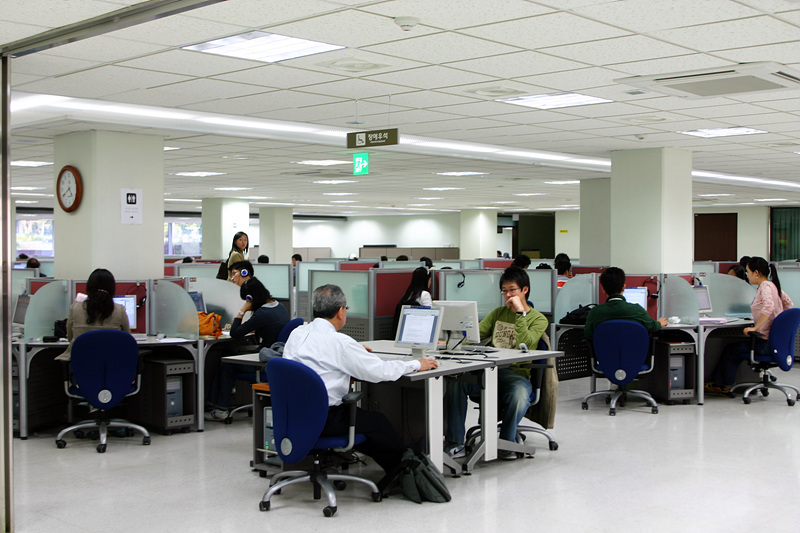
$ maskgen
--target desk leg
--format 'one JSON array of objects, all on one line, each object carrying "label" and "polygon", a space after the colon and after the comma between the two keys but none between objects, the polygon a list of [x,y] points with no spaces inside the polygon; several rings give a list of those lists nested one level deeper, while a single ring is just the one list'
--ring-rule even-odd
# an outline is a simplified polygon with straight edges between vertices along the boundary
[{"label": "desk leg", "polygon": [[12,344],[12,353],[16,358],[18,372],[19,410],[19,433],[21,440],[26,440],[28,436],[27,404],[28,400],[27,391],[28,363],[27,365],[27,347],[24,341],[14,346]]},{"label": "desk leg", "polygon": [[498,367],[494,366],[484,370],[484,385],[482,398],[483,404],[481,411],[481,421],[482,435],[484,443],[484,461],[496,460],[497,456],[498,432],[497,428],[498,398]]},{"label": "desk leg", "polygon": [[206,351],[205,341],[199,338],[197,346],[197,352],[195,356],[196,366],[197,392],[197,405],[196,409],[197,423],[197,432],[204,432],[204,409],[205,403],[204,383],[205,379],[204,374]]},{"label": "desk leg", "polygon": [[431,462],[441,473],[443,470],[443,444],[442,440],[444,423],[443,420],[443,414],[444,404],[443,400],[444,390],[444,380],[440,377],[425,379],[426,400],[428,417],[427,415],[428,454]]},{"label": "desk leg", "polygon": [[706,332],[703,325],[698,325],[698,335],[697,350],[698,354],[697,361],[697,391],[698,405],[704,405],[704,388],[705,384],[704,367],[705,367],[704,360],[705,352]]}]

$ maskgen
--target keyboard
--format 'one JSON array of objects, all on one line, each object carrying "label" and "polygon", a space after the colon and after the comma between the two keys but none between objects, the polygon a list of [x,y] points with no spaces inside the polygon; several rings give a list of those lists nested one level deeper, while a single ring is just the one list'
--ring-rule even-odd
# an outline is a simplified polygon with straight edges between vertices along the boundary
[{"label": "keyboard", "polygon": [[494,347],[479,345],[465,345],[460,347],[460,349],[467,352],[482,353],[493,353],[498,351],[498,349]]},{"label": "keyboard", "polygon": [[146,333],[132,333],[133,338],[138,341],[142,341],[147,340],[148,336]]}]

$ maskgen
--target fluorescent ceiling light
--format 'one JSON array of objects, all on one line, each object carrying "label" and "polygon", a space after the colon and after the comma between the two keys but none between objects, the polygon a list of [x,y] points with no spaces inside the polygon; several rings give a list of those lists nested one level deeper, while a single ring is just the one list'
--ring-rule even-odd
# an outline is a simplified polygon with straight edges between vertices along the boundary
[{"label": "fluorescent ceiling light", "polygon": [[41,190],[45,190],[46,188],[45,187],[25,186],[16,186],[9,188],[13,191],[26,191]]},{"label": "fluorescent ceiling light", "polygon": [[520,202],[514,201],[492,201],[491,204],[517,204]]},{"label": "fluorescent ceiling light", "polygon": [[595,165],[611,167],[611,160],[586,159],[576,158],[570,158],[567,160],[571,163],[575,163]]},{"label": "fluorescent ceiling light", "polygon": [[225,175],[228,173],[210,172],[205,172],[199,171],[197,172],[183,172],[175,173],[174,176],[191,177],[205,177],[214,176]]},{"label": "fluorescent ceiling light", "polygon": [[254,188],[238,187],[221,187],[217,188],[213,188],[212,190],[221,191],[238,191],[251,190]]},{"label": "fluorescent ceiling light", "polygon": [[166,199],[165,197],[164,201],[167,202],[202,202],[202,200],[200,199],[186,199],[172,198]]},{"label": "fluorescent ceiling light", "polygon": [[754,198],[755,203],[756,202],[774,202],[787,201],[787,199],[783,198]]},{"label": "fluorescent ceiling light", "polygon": [[319,166],[324,166],[341,165],[352,164],[352,161],[330,160],[307,160],[303,161],[296,161],[292,163],[304,165]]},{"label": "fluorescent ceiling light", "polygon": [[555,181],[548,181],[544,182],[545,184],[558,185],[569,185],[578,184],[581,182],[578,180],[557,180]]},{"label": "fluorescent ceiling light", "polygon": [[505,98],[497,99],[496,101],[540,109],[544,110],[567,107],[613,102],[613,100],[605,99],[577,93],[563,92],[557,93]]},{"label": "fluorescent ceiling light", "polygon": [[115,114],[160,118],[172,120],[188,120],[196,118],[197,115],[185,112],[175,111],[171,111],[167,109],[161,108],[131,105],[114,105],[99,103],[93,103],[89,101],[69,101],[60,102],[53,104],[55,107]]},{"label": "fluorescent ceiling light", "polygon": [[465,188],[453,187],[432,187],[430,188],[423,188],[423,190],[436,191],[442,191],[461,190],[465,190]]},{"label": "fluorescent ceiling light", "polygon": [[423,203],[419,203],[417,204],[406,204],[410,207],[426,207],[434,205],[435,204]]},{"label": "fluorescent ceiling light", "polygon": [[464,176],[481,175],[485,175],[489,173],[483,172],[462,171],[460,172],[456,171],[454,172],[441,172],[435,173],[436,175],[449,176]]},{"label": "fluorescent ceiling light", "polygon": [[232,127],[237,128],[245,128],[272,131],[279,131],[297,133],[315,133],[319,134],[322,132],[306,126],[298,126],[287,123],[281,123],[264,119],[238,119],[211,117],[202,117],[195,119],[201,123],[212,124]]},{"label": "fluorescent ceiling light", "polygon": [[234,36],[185,47],[183,49],[245,59],[267,62],[271,63],[341,49],[345,46],[324,43],[259,31],[253,31]]},{"label": "fluorescent ceiling light", "polygon": [[179,150],[182,148],[176,147],[171,147],[165,146],[163,149],[163,151],[172,151]]},{"label": "fluorescent ceiling light", "polygon": [[441,200],[445,198],[439,197],[420,197],[415,199],[420,200],[427,201],[436,200]]},{"label": "fluorescent ceiling light", "polygon": [[22,167],[38,167],[52,165],[54,164],[52,162],[32,161],[19,160],[17,161],[11,161],[9,166]]},{"label": "fluorescent ceiling light", "polygon": [[725,197],[734,196],[734,194],[724,193],[717,193],[715,194],[699,194],[698,197]]},{"label": "fluorescent ceiling light", "polygon": [[703,129],[684,131],[678,131],[677,133],[694,136],[705,138],[723,137],[728,136],[747,135],[768,133],[767,131],[746,127],[728,127],[724,128],[717,128]]},{"label": "fluorescent ceiling light", "polygon": [[329,202],[330,203],[346,204],[347,203],[356,203],[359,201],[353,200],[334,200]]},{"label": "fluorescent ceiling light", "polygon": [[39,201],[31,200],[17,200],[16,199],[15,204],[37,204],[38,202]]},{"label": "fluorescent ceiling light", "polygon": [[10,105],[10,110],[12,113],[28,109],[47,106],[55,104],[69,99],[68,97],[49,95],[32,95],[24,98],[13,98]]},{"label": "fluorescent ceiling light", "polygon": [[446,142],[422,141],[414,141],[410,142],[406,141],[402,144],[411,144],[417,146],[436,148],[448,150],[455,150],[480,153],[496,153],[500,151],[496,148],[466,143]]},{"label": "fluorescent ceiling light", "polygon": [[528,197],[529,196],[538,196],[547,195],[544,193],[515,193],[514,196]]},{"label": "fluorescent ceiling light", "polygon": [[318,184],[333,185],[353,183],[357,183],[359,181],[355,180],[332,179],[330,180],[324,180],[314,181],[311,183]]},{"label": "fluorescent ceiling light", "polygon": [[498,154],[504,155],[508,155],[518,157],[523,157],[535,159],[561,161],[570,159],[570,156],[559,155],[539,152],[529,151],[525,152],[521,151],[503,151]]},{"label": "fluorescent ceiling light", "polygon": [[265,200],[270,199],[273,197],[253,196],[245,196],[241,197],[237,197],[238,199],[253,200]]},{"label": "fluorescent ceiling light", "polygon": [[16,196],[37,197],[54,197],[54,194],[40,193],[16,192],[13,192],[12,191],[11,196]]},{"label": "fluorescent ceiling light", "polygon": [[560,205],[560,207],[567,208],[575,208],[580,206],[577,204],[562,204],[564,205]]},{"label": "fluorescent ceiling light", "polygon": [[328,193],[323,193],[323,195],[336,196],[341,196],[356,195],[359,193],[349,192],[332,192]]}]

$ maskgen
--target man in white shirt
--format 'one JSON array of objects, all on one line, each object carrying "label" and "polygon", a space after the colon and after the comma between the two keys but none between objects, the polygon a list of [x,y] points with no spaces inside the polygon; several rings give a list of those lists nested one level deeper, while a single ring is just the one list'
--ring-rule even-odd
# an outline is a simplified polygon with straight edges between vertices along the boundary
[{"label": "man in white shirt", "polygon": [[[328,391],[329,409],[328,418],[321,436],[348,434],[349,410],[342,405],[342,397],[349,392],[351,378],[370,382],[393,381],[408,373],[436,368],[438,364],[433,359],[421,358],[417,360],[383,360],[350,337],[339,332],[346,323],[347,312],[346,297],[337,285],[325,285],[315,290],[313,296],[313,321],[294,330],[285,345],[284,358],[301,362],[320,375]],[[371,457],[387,472],[397,465],[405,448],[401,438],[383,413],[357,409],[355,432],[364,434],[367,440],[354,448]]]}]

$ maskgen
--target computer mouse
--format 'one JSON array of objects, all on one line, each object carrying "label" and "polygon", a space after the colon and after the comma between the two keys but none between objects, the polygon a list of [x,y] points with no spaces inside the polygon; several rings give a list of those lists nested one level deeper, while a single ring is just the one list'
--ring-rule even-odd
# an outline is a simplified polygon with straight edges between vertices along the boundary
[{"label": "computer mouse", "polygon": [[520,343],[519,348],[522,353],[526,353],[529,351],[527,345],[524,343]]}]

